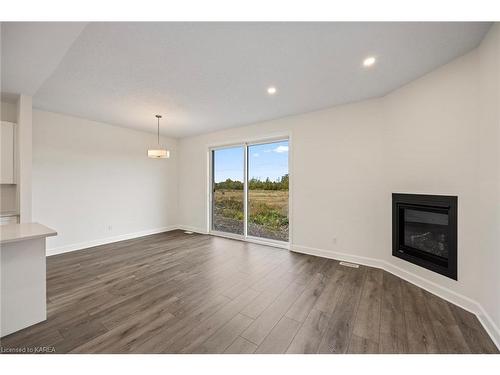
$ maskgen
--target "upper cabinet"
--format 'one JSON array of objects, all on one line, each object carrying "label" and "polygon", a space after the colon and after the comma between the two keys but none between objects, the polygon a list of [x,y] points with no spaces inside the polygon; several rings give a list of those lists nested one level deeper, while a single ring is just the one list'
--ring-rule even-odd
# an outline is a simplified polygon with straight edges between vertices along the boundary
[{"label": "upper cabinet", "polygon": [[0,184],[15,184],[15,164],[14,166],[15,158],[15,128],[16,124],[9,122],[2,121],[1,124],[0,141],[1,139],[1,169]]}]

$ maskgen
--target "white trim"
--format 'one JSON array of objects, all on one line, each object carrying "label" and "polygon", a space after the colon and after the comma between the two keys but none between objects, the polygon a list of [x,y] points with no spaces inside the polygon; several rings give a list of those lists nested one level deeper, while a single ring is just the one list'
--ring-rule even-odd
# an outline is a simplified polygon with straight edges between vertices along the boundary
[{"label": "white trim", "polygon": [[248,237],[248,223],[249,219],[248,214],[249,216],[248,203],[248,192],[249,176],[248,172],[249,167],[248,156],[248,148],[249,148],[248,144],[244,144],[244,162],[243,169],[244,173],[243,190],[243,195],[244,203],[243,208],[244,226],[243,224],[244,233],[243,237],[246,238]]},{"label": "white trim", "polygon": [[492,318],[490,316],[485,310],[481,304],[476,303],[479,311],[477,312],[471,312],[475,314],[482,325],[496,346],[500,351],[500,329],[496,325]]},{"label": "white trim", "polygon": [[328,250],[291,244],[290,250],[296,252],[332,259],[362,264],[363,265],[382,269],[395,275],[432,293],[476,315],[496,346],[500,349],[500,330],[480,303],[470,298],[423,278],[386,261],[372,258],[354,255]]},{"label": "white trim", "polygon": [[241,137],[225,142],[210,143],[205,145],[209,149],[221,149],[233,147],[245,144],[260,144],[271,143],[289,138],[291,135],[291,131],[284,131],[280,132],[270,133],[266,135],[257,137],[251,137],[247,138],[245,137],[241,138]]},{"label": "white trim", "polygon": [[207,172],[208,170],[206,185],[207,188],[205,193],[206,203],[206,233],[210,232],[212,225],[212,212],[213,190],[214,190],[213,185],[213,165],[212,167],[213,161],[213,150],[209,148],[207,151]]},{"label": "white trim", "polygon": [[211,231],[207,234],[213,236],[246,242],[273,247],[289,250],[291,246],[287,242],[256,238],[251,236],[249,237],[244,237],[241,235],[233,234],[224,232],[216,231]]},{"label": "white trim", "polygon": [[206,214],[207,219],[206,224],[206,228],[204,232],[209,233],[212,227],[212,211],[213,189],[213,150],[209,148],[207,152],[207,169],[208,171],[206,187],[207,187],[206,196],[207,199]]},{"label": "white trim", "polygon": [[358,263],[364,265],[372,267],[381,268],[382,261],[378,260],[378,259],[360,256],[328,250],[292,244],[290,249],[291,251],[325,258],[332,259],[354,263]]},{"label": "white trim", "polygon": [[67,245],[55,248],[46,249],[46,256],[50,256],[64,253],[86,249],[88,248],[102,245],[121,241],[145,236],[160,233],[175,230],[179,228],[176,226],[168,226],[166,227],[159,228],[132,233],[131,233],[110,237],[94,240]]},{"label": "white trim", "polygon": [[246,239],[247,242],[269,246],[274,247],[290,250],[290,243],[288,242],[270,239],[262,238],[251,236],[247,236]]},{"label": "white trim", "polygon": [[293,234],[293,223],[294,219],[293,210],[293,204],[294,180],[293,165],[295,148],[293,144],[293,132],[291,131],[289,132],[288,141],[289,150],[288,155],[288,176],[289,180],[288,201],[288,217],[289,221],[288,232],[288,249],[290,249],[292,244]]},{"label": "white trim", "polygon": [[210,230],[208,234],[211,235],[217,236],[218,237],[222,237],[230,239],[245,241],[245,238],[243,235],[229,232],[225,232],[214,230]]},{"label": "white trim", "polygon": [[269,246],[284,249],[290,250],[290,245],[288,242],[271,240],[272,239],[261,239],[254,237],[250,236],[245,238],[241,235],[233,234],[224,232],[216,231],[205,231],[200,228],[189,226],[181,225],[176,228],[178,229],[203,234],[224,238],[246,242]]}]

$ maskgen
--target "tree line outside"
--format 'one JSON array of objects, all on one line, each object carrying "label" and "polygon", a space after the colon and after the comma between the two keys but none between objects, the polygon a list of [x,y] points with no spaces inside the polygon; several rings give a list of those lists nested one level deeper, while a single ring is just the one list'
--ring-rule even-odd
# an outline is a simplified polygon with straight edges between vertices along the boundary
[{"label": "tree line outside", "polygon": [[[248,186],[249,190],[289,190],[289,176],[290,175],[286,174],[279,179],[275,181],[271,181],[268,177],[263,181],[254,177],[248,181]],[[243,182],[233,180],[229,178],[224,181],[219,182],[215,184],[215,190],[243,190],[244,186]]]},{"label": "tree line outside", "polygon": [[[285,174],[276,181],[272,181],[268,178],[262,181],[256,178],[249,179],[249,226],[248,231],[249,235],[285,241],[288,241],[288,201],[289,175]],[[229,179],[215,183],[214,229],[239,234],[243,234],[243,182]]]}]

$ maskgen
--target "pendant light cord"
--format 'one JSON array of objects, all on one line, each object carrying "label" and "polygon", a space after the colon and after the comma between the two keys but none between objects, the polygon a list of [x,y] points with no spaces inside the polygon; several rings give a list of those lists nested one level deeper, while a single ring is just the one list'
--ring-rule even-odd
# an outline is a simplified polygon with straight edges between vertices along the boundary
[{"label": "pendant light cord", "polygon": [[158,116],[157,121],[158,119],[157,137],[158,141],[158,145],[160,145],[159,136],[159,123],[160,119]]}]

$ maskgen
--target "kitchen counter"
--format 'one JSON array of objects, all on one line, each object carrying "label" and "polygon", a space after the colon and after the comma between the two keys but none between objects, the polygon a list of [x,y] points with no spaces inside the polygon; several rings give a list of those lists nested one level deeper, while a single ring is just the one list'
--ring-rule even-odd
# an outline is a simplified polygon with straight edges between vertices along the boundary
[{"label": "kitchen counter", "polygon": [[4,244],[8,243],[21,241],[29,239],[44,238],[51,236],[56,236],[57,232],[45,226],[38,223],[23,223],[19,224],[9,224],[0,226],[0,244]]},{"label": "kitchen counter", "polygon": [[0,272],[2,276],[2,281],[0,287],[0,315],[1,319],[0,330],[0,337],[4,336],[45,320],[47,316],[46,309],[46,237],[58,235],[55,231],[38,223],[23,223],[21,224],[8,224],[0,226]]}]

